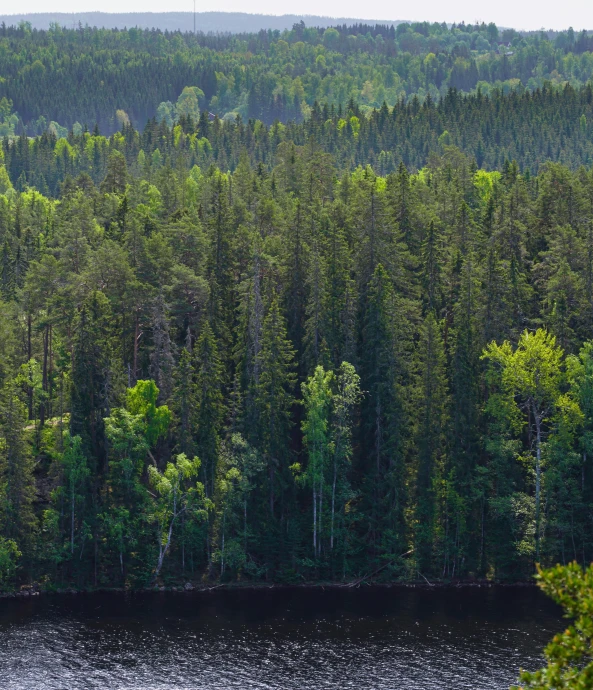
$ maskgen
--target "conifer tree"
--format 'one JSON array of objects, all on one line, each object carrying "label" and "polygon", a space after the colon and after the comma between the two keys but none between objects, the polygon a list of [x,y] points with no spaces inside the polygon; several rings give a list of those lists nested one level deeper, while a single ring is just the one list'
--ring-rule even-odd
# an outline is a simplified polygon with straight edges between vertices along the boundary
[{"label": "conifer tree", "polygon": [[435,542],[435,523],[439,516],[435,514],[436,500],[436,483],[443,474],[447,461],[447,419],[448,397],[445,354],[439,325],[432,310],[426,317],[421,330],[419,346],[416,357],[417,385],[415,404],[417,412],[416,429],[416,444],[418,456],[416,475],[416,495],[414,499],[416,518],[415,542],[416,558],[421,572],[433,570],[433,549]]},{"label": "conifer tree", "polygon": [[196,372],[197,407],[195,416],[196,428],[196,449],[201,460],[204,479],[203,483],[208,496],[213,495],[220,444],[220,437],[224,414],[222,386],[222,369],[215,337],[209,323],[205,321],[194,350],[194,368]]},{"label": "conifer tree", "polygon": [[294,370],[294,352],[287,338],[285,323],[281,313],[278,298],[274,295],[264,320],[261,351],[259,357],[260,378],[256,390],[256,405],[258,409],[258,445],[267,467],[269,512],[271,516],[275,516],[276,501],[286,487],[289,480],[290,448],[291,412],[295,401],[294,388],[297,379]]},{"label": "conifer tree", "polygon": [[91,471],[94,473],[104,468],[106,450],[103,419],[109,414],[109,368],[111,336],[111,312],[107,298],[100,292],[93,292],[83,303],[75,324],[72,360],[71,411],[70,427],[71,436],[81,436],[83,452],[91,463]]},{"label": "conifer tree", "polygon": [[404,516],[407,499],[406,493],[405,444],[407,421],[404,404],[402,386],[408,364],[405,354],[404,341],[398,327],[403,322],[402,303],[394,293],[393,287],[383,266],[378,263],[368,287],[361,347],[361,386],[366,393],[362,407],[361,446],[367,485],[365,490],[372,550],[375,556],[383,552],[395,555],[405,542],[406,528]]}]

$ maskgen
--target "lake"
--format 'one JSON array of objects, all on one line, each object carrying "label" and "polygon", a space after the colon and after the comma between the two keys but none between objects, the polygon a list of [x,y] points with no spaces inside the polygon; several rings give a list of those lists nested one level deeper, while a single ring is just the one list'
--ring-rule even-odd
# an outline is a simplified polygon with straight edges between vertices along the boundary
[{"label": "lake", "polygon": [[541,648],[563,625],[559,610],[534,588],[514,587],[425,589],[396,587],[362,587],[358,589],[266,589],[176,593],[100,594],[40,596],[23,600],[0,600],[0,685],[3,690],[220,690],[229,688],[279,690],[307,689],[406,690],[503,690],[516,680],[519,667],[536,668],[541,665]]}]

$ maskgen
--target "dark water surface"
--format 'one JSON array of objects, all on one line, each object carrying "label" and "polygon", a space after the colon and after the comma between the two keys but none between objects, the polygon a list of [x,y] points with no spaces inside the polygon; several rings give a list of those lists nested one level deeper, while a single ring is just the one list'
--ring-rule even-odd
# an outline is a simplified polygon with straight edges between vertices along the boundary
[{"label": "dark water surface", "polygon": [[564,625],[556,608],[534,588],[448,589],[362,588],[355,590],[305,590],[301,589],[147,594],[106,594],[42,597],[21,600],[0,600],[0,687],[4,690],[154,690],[291,689],[422,690],[444,689],[501,690],[516,680],[519,667],[536,668],[541,665],[541,648]]}]

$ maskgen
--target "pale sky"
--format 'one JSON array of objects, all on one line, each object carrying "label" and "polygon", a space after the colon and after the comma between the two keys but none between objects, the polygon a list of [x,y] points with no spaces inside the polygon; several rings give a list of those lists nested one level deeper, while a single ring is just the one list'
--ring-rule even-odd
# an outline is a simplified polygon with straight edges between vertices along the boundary
[{"label": "pale sky", "polygon": [[[593,0],[496,0],[492,3],[481,0],[420,0],[416,2],[388,2],[384,0],[376,0],[371,3],[364,3],[359,0],[302,0],[280,3],[276,0],[252,0],[248,3],[237,0],[218,0],[214,2],[196,0],[196,11],[237,11],[278,15],[286,13],[396,20],[400,19],[457,22],[494,21],[497,25],[522,29],[565,29],[572,25],[575,30],[585,28],[593,30]],[[147,12],[192,11],[194,0],[87,0],[83,2],[76,0],[23,0],[18,6],[5,0],[0,0],[0,14],[19,12],[85,12],[92,11],[115,12]]]}]

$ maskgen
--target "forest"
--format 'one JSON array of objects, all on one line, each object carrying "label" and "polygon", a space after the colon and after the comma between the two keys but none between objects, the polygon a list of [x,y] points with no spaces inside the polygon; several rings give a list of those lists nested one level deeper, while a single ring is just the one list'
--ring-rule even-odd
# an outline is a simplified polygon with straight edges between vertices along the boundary
[{"label": "forest", "polygon": [[[99,123],[62,132],[51,126],[35,136],[6,132],[0,152],[0,589],[35,583],[46,589],[175,586],[204,582],[349,582],[373,573],[387,581],[528,580],[536,565],[593,560],[593,184],[591,136],[593,90],[587,85],[466,94],[450,88],[439,100],[412,98],[365,111],[358,101],[313,103],[305,118],[284,122],[222,117],[203,109],[204,83],[187,80],[171,102],[152,103],[162,114],[138,130],[122,107],[117,132],[102,135]],[[75,50],[103,40],[132,41],[130,32],[28,32],[22,27],[0,37],[0,73],[17,55],[1,46],[22,39],[22,58],[51,38],[58,63],[60,41]],[[6,78],[0,108],[5,122],[24,109]],[[206,40],[235,45],[236,37],[197,37]],[[139,32],[137,41],[157,41],[157,32]],[[48,99],[59,93],[40,80]]]},{"label": "forest", "polygon": [[593,36],[585,31],[519,33],[512,29],[499,29],[495,24],[465,25],[402,23],[396,26],[362,24],[324,28],[306,27],[303,21],[286,31],[262,31],[252,34],[198,34],[131,28],[127,30],[96,29],[85,25],[73,31],[54,24],[50,30],[36,30],[24,21],[17,27],[0,24],[0,97],[12,101],[16,110],[13,134],[41,135],[50,123],[68,130],[98,127],[109,135],[121,128],[115,111],[123,110],[134,127],[141,128],[155,115],[159,104],[174,103],[185,87],[199,87],[202,93],[200,107],[222,118],[259,119],[266,123],[308,120],[315,102],[338,108],[353,100],[363,112],[417,98],[422,102],[429,96],[435,103],[452,88],[468,93],[534,92],[547,84],[562,89],[568,82],[577,90],[593,77]]}]

